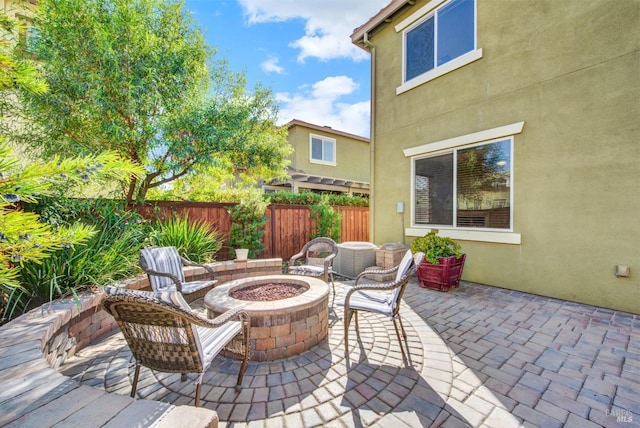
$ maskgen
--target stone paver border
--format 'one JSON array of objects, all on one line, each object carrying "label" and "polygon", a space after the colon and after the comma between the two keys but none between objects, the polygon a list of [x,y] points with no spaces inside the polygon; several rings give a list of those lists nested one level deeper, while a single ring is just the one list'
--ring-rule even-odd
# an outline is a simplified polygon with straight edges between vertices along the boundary
[{"label": "stone paver border", "polygon": [[[203,427],[214,428],[218,426],[217,412],[209,409],[171,404],[153,400],[132,398],[127,395],[111,394],[102,389],[83,385],[58,371],[59,366],[77,351],[115,328],[116,324],[100,307],[104,292],[82,293],[79,299],[60,299],[33,310],[0,327],[0,426],[6,427],[45,426],[104,426],[108,427],[139,426],[174,427],[178,421],[191,427]],[[281,273],[282,259],[252,260],[246,263],[223,262],[213,264],[218,278],[223,281],[237,278],[242,276]],[[149,286],[146,276],[140,276],[121,284],[130,288],[143,289]],[[185,268],[185,276],[189,279],[197,279],[206,273],[202,268]]]}]

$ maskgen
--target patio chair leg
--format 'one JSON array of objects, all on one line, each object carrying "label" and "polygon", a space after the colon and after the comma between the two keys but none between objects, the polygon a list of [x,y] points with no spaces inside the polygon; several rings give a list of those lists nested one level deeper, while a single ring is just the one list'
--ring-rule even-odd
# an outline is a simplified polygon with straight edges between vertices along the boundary
[{"label": "patio chair leg", "polygon": [[133,385],[132,383],[131,397],[135,397],[139,375],[140,369],[140,364],[136,364],[136,366],[134,376]]},{"label": "patio chair leg", "polygon": [[[396,318],[394,318],[393,321],[394,326],[395,330],[399,343],[403,357],[403,358],[406,362],[407,358],[402,341],[398,327],[397,328]],[[403,333],[404,333],[404,329],[402,326]],[[401,327],[402,323],[400,320]],[[406,340],[406,335],[405,338]]]},{"label": "patio chair leg", "polygon": [[199,404],[201,392],[201,380],[197,383],[196,390],[196,394],[194,407],[199,407]]},{"label": "patio chair leg", "polygon": [[248,367],[250,356],[250,349],[248,342],[249,344],[248,340],[245,346],[245,350],[238,377],[237,382],[235,389],[236,392],[240,392],[243,377]]},{"label": "patio chair leg", "polygon": [[400,323],[401,328],[403,337],[405,340],[407,337],[407,335],[404,328],[402,320],[399,314],[397,316],[398,320]]},{"label": "patio chair leg", "polygon": [[[348,335],[350,322],[353,315],[353,311],[345,307],[344,314],[344,330],[345,352],[345,358],[348,358],[349,353],[348,350]],[[357,316],[356,319],[357,321]]]},{"label": "patio chair leg", "polygon": [[334,297],[336,292],[335,290],[335,287],[334,276],[333,272],[330,272],[329,274],[332,287],[333,293]]}]

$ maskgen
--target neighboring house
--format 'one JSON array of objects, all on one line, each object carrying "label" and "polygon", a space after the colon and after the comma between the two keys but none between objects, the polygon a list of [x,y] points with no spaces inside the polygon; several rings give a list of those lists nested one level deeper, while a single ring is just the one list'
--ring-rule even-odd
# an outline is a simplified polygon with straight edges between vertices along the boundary
[{"label": "neighboring house", "polygon": [[288,141],[294,149],[289,170],[290,180],[286,182],[271,183],[265,190],[289,190],[295,193],[302,191],[329,192],[365,196],[369,194],[370,160],[369,139],[342,131],[335,130],[329,127],[315,125],[295,119],[285,125],[288,129]]},{"label": "neighboring house", "polygon": [[[371,53],[372,66],[372,163],[371,202],[372,240],[376,243],[394,242],[424,235],[433,228],[459,241],[468,256],[463,278],[471,281],[640,314],[640,2],[636,0],[550,0],[528,1],[504,0],[395,0],[352,34],[352,42]],[[397,213],[398,202],[407,203],[403,214]]]},{"label": "neighboring house", "polygon": [[0,0],[0,10],[9,16],[17,18],[23,21],[28,24],[31,20],[31,17],[35,14],[35,9],[38,5],[38,1],[34,0]]},{"label": "neighboring house", "polygon": [[[0,41],[3,45],[3,49],[7,48],[12,49],[16,47],[18,42],[28,42],[28,38],[33,35],[33,28],[31,24],[34,15],[38,4],[37,0],[0,0],[0,12],[10,18],[15,19],[19,25],[17,33],[10,34],[4,27],[0,25]],[[17,116],[13,115],[3,108],[0,108],[0,119],[2,122],[0,126],[4,127],[17,129],[21,128],[25,125]],[[6,97],[0,104],[8,103],[13,104],[18,102],[16,91],[10,91],[2,95]],[[24,161],[31,156],[24,152],[25,148],[16,145],[14,148]],[[27,50],[20,53],[30,56]],[[15,27],[11,29],[15,32]]]}]

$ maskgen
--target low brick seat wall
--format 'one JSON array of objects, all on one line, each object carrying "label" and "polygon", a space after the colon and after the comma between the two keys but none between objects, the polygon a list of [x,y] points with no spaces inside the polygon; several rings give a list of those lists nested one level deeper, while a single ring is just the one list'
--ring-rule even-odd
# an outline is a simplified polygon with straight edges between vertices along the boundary
[{"label": "low brick seat wall", "polygon": [[[82,293],[78,302],[72,298],[58,300],[35,309],[0,327],[0,426],[51,426],[59,423],[70,426],[106,426],[110,427],[139,426],[174,427],[178,421],[186,427],[218,427],[218,416],[214,410],[189,406],[177,406],[166,403],[132,398],[127,395],[110,394],[101,389],[82,385],[57,371],[67,358],[103,335],[117,328],[115,321],[100,306],[105,293]],[[263,259],[237,263],[232,261],[212,263],[219,283],[244,277],[282,273],[282,259]],[[116,284],[131,289],[149,289],[149,284],[145,274]],[[207,273],[203,268],[185,268],[186,280],[198,279]]]}]

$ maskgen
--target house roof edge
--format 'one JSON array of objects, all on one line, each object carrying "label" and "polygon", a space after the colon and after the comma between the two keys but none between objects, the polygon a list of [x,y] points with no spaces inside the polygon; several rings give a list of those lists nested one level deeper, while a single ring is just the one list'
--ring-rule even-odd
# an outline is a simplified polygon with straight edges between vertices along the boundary
[{"label": "house roof edge", "polygon": [[369,143],[370,139],[369,138],[339,130],[327,126],[323,126],[310,123],[297,119],[293,119],[286,124],[287,130],[295,126],[301,126],[316,130],[322,132],[334,134],[343,136]]},{"label": "house roof edge", "polygon": [[393,15],[408,4],[411,5],[415,3],[415,0],[392,0],[389,4],[372,17],[365,23],[359,27],[355,29],[351,36],[352,43],[368,51],[368,47],[363,44],[364,34],[369,33],[384,23]]}]

